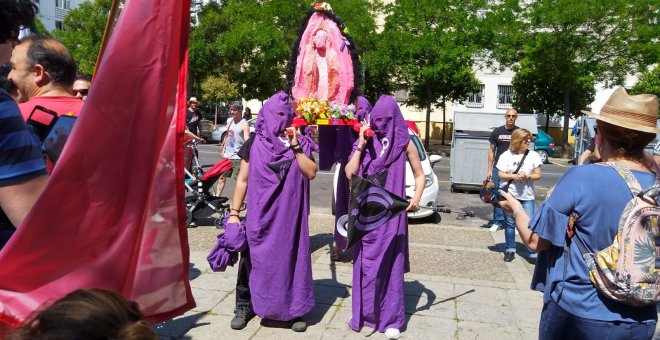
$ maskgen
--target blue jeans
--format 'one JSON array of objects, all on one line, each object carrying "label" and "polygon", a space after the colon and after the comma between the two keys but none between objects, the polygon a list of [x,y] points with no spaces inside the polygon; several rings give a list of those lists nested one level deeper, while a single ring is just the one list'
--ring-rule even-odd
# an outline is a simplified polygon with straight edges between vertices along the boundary
[{"label": "blue jeans", "polygon": [[[507,252],[516,252],[515,233],[515,221],[513,215],[509,214],[505,214],[505,243]],[[523,208],[530,218],[533,216],[535,207],[535,200],[518,200],[522,205]]]},{"label": "blue jeans", "polygon": [[587,319],[575,316],[569,313],[552,301],[544,305],[540,320],[539,329],[539,340],[590,339],[601,340],[614,339],[649,340],[653,338],[654,333],[656,326],[656,322],[640,323],[633,323],[606,321]]},{"label": "blue jeans", "polygon": [[[504,227],[505,218],[503,210],[498,206],[493,205],[493,216],[492,223],[495,224],[499,225],[500,227]],[[495,166],[493,166],[492,171],[492,180],[495,184],[495,188],[499,188],[500,186],[500,181],[499,177],[498,170]]]}]

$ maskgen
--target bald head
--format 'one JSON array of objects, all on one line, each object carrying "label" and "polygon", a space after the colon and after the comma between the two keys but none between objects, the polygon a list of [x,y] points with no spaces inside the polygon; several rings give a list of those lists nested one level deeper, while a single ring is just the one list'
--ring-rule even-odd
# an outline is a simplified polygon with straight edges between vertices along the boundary
[{"label": "bald head", "polygon": [[517,117],[517,110],[510,108],[505,113],[505,127],[508,129],[512,128],[515,124]]},{"label": "bald head", "polygon": [[29,67],[33,67],[38,64],[42,66],[48,75],[51,83],[56,86],[67,88],[71,88],[76,78],[76,64],[72,56],[63,44],[57,40],[53,38],[41,35],[32,35],[21,41],[20,45],[26,44],[26,60]]}]

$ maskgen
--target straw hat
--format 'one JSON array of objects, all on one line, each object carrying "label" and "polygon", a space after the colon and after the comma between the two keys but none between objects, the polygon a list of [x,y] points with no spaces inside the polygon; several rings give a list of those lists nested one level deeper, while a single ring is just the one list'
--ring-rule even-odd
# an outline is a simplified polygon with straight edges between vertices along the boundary
[{"label": "straw hat", "polygon": [[657,96],[649,94],[643,94],[630,96],[623,87],[617,87],[608,100],[601,109],[600,114],[582,110],[584,114],[609,123],[615,125],[634,130],[651,133],[660,133],[660,129],[656,127],[659,107]]}]

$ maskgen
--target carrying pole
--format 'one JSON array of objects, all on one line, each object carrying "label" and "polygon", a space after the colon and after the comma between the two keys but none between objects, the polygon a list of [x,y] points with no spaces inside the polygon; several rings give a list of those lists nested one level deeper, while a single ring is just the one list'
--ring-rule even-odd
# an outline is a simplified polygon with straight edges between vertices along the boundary
[{"label": "carrying pole", "polygon": [[94,81],[97,73],[98,67],[103,55],[112,31],[113,30],[116,16],[119,6],[120,0],[113,0],[112,4],[106,24],[99,52],[97,57],[93,74],[92,79],[92,84]]}]

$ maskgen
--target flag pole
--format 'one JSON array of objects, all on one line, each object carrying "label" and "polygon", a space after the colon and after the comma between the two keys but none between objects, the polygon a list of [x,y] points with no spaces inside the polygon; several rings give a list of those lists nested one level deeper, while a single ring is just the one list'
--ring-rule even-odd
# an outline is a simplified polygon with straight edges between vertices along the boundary
[{"label": "flag pole", "polygon": [[113,0],[112,4],[106,24],[99,52],[97,57],[93,74],[92,79],[92,84],[96,77],[99,64],[105,51],[106,46],[112,31],[119,6],[120,0]]}]

